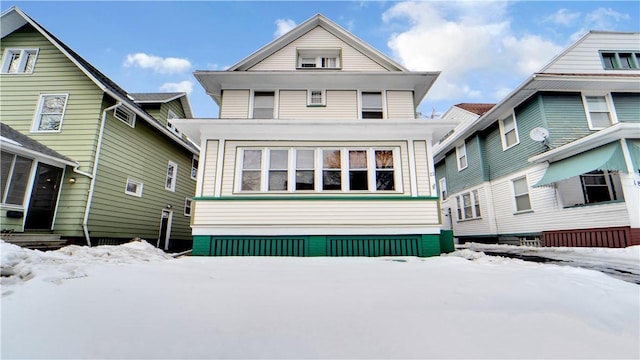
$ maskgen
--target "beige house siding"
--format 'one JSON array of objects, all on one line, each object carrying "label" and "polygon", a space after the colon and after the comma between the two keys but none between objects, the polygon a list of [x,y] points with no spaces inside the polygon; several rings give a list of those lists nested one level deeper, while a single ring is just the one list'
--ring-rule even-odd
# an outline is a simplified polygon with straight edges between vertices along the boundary
[{"label": "beige house siding", "polygon": [[220,108],[220,118],[249,118],[249,108],[250,90],[223,90],[222,101]]},{"label": "beige house siding", "polygon": [[217,163],[219,141],[215,140],[207,140],[205,160],[204,166],[201,166],[204,172],[203,176],[202,191],[202,196],[213,196],[215,192],[216,181]]},{"label": "beige house siding", "polygon": [[321,27],[319,26],[297,39],[249,69],[249,71],[282,70],[295,70],[297,65],[297,48],[331,49],[341,48],[342,70],[351,71],[387,71],[386,69],[363,54],[345,42],[339,39]]},{"label": "beige house siding", "polygon": [[416,172],[417,192],[419,196],[430,196],[431,194],[430,188],[428,160],[427,147],[426,141],[414,141],[413,145],[414,149],[415,159]]},{"label": "beige house siding", "polygon": [[415,109],[413,101],[413,91],[386,91],[387,111],[387,118],[392,119],[412,119],[416,118],[414,109]]},{"label": "beige house siding", "polygon": [[[307,106],[307,90],[281,90],[279,93],[279,119],[356,119],[358,114],[357,103],[357,91],[348,91],[326,90],[326,106]],[[312,89],[315,90],[323,90],[321,89]]]}]

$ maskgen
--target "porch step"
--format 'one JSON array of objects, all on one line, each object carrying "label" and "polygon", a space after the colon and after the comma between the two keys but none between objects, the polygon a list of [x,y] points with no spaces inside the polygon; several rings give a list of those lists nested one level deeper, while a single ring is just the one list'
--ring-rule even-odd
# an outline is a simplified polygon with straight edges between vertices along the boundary
[{"label": "porch step", "polygon": [[61,239],[60,234],[40,233],[4,233],[1,238],[5,241],[25,248],[43,250],[52,250],[61,248],[67,244],[67,240]]}]

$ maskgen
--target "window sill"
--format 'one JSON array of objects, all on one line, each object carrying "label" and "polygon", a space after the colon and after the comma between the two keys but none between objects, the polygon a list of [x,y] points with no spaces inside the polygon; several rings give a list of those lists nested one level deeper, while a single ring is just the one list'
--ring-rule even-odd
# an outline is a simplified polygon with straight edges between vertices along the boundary
[{"label": "window sill", "polygon": [[326,107],[326,104],[307,104],[307,107],[311,107],[320,108]]},{"label": "window sill", "polygon": [[626,202],[623,200],[615,200],[613,201],[607,201],[592,203],[579,204],[568,206],[564,206],[563,209],[579,208],[586,207],[602,205],[616,204]]},{"label": "window sill", "polygon": [[473,221],[480,220],[484,219],[481,217],[477,217],[475,218],[471,218],[467,219],[455,220],[460,223],[464,222],[468,222]]},{"label": "window sill", "polygon": [[518,215],[525,214],[534,213],[534,210],[530,209],[528,210],[518,211],[512,214],[514,215]]},{"label": "window sill", "polygon": [[14,210],[24,210],[24,206],[20,205],[3,203],[0,203],[0,207],[3,209]]}]

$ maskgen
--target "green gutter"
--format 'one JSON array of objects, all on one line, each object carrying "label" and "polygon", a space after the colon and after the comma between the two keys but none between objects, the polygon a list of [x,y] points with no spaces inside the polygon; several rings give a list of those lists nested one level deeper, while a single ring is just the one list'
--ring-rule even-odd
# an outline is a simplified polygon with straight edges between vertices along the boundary
[{"label": "green gutter", "polygon": [[247,196],[240,195],[236,196],[228,196],[216,197],[210,196],[198,197],[194,197],[193,200],[198,201],[435,201],[440,199],[436,196],[419,196],[415,197],[405,196],[337,196],[288,196]]}]

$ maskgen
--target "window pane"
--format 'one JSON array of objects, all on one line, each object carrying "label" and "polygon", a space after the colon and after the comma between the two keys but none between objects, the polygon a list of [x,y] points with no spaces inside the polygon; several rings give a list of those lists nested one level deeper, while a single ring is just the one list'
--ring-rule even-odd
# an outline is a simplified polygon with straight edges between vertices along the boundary
[{"label": "window pane", "polygon": [[296,169],[313,169],[315,164],[314,154],[314,150],[296,150]]},{"label": "window pane", "polygon": [[35,53],[28,53],[27,58],[27,60],[24,72],[26,73],[30,73],[33,71],[35,63],[36,55]]},{"label": "window pane", "polygon": [[288,150],[271,150],[270,153],[270,169],[287,169],[288,167]]},{"label": "window pane", "polygon": [[475,215],[476,217],[480,217],[481,216],[479,200],[478,194],[477,190],[472,191],[472,192],[474,199]]},{"label": "window pane", "polygon": [[516,132],[515,130],[511,130],[505,134],[506,146],[508,147],[516,143],[517,141]]},{"label": "window pane", "polygon": [[366,169],[367,167],[367,156],[366,151],[362,150],[352,150],[354,151],[349,151],[349,168],[352,169]]},{"label": "window pane", "polygon": [[354,171],[349,171],[349,190],[368,190],[368,175],[366,169],[365,171],[359,170]]},{"label": "window pane", "polygon": [[323,168],[328,169],[338,169],[341,167],[340,150],[323,150]]},{"label": "window pane", "polygon": [[262,151],[260,150],[244,150],[243,155],[243,169],[260,169],[261,165]]},{"label": "window pane", "polygon": [[464,168],[467,167],[466,155],[464,155],[459,158],[459,166],[460,168]]},{"label": "window pane", "polygon": [[254,108],[253,118],[258,119],[272,119],[273,117],[273,108],[262,109],[258,108]]},{"label": "window pane", "polygon": [[337,58],[333,57],[326,57],[322,58],[322,67],[327,68],[336,68],[337,66]]},{"label": "window pane", "polygon": [[392,169],[393,167],[393,151],[391,150],[376,150],[375,152],[375,156],[376,168],[379,169]]},{"label": "window pane", "polygon": [[323,190],[341,190],[341,172],[334,170],[324,170],[323,173]]},{"label": "window pane", "polygon": [[586,99],[588,104],[588,108],[590,112],[608,112],[608,109],[605,97],[599,96],[598,97],[588,96]]},{"label": "window pane", "polygon": [[269,171],[269,186],[268,191],[282,191],[287,190],[287,183],[288,171]]},{"label": "window pane", "polygon": [[526,178],[521,178],[523,179],[518,179],[513,181],[515,195],[519,195],[527,193],[528,193],[528,189],[526,181]]},{"label": "window pane", "polygon": [[314,190],[314,170],[300,171],[296,171],[296,190]]},{"label": "window pane", "polygon": [[49,115],[45,114],[41,116],[41,117],[39,125],[38,130],[59,130],[62,116],[60,115]]},{"label": "window pane", "polygon": [[590,114],[592,126],[596,128],[607,127],[611,124],[611,121],[610,116],[608,112],[591,112]]},{"label": "window pane", "polygon": [[20,156],[16,156],[14,169],[12,175],[11,182],[9,186],[6,203],[8,204],[23,205],[26,189],[31,168],[32,160]]},{"label": "window pane", "polygon": [[602,56],[604,64],[604,68],[607,69],[614,69],[615,67],[615,54],[613,53],[603,53]]},{"label": "window pane", "polygon": [[505,133],[515,128],[514,123],[513,116],[511,116],[503,120],[503,128],[505,132]]},{"label": "window pane", "polygon": [[138,186],[139,185],[134,182],[129,181],[127,184],[126,189],[127,192],[136,193],[137,193]]},{"label": "window pane", "polygon": [[261,175],[260,171],[249,171],[245,170],[242,174],[242,179],[241,190],[245,191],[259,191],[260,189]]},{"label": "window pane", "polygon": [[376,189],[382,191],[384,190],[391,191],[395,190],[394,179],[394,172],[385,170],[377,170],[376,173]]},{"label": "window pane", "polygon": [[19,52],[14,52],[10,54],[10,63],[8,71],[8,73],[13,73],[17,72],[19,63],[20,61],[20,52],[18,51]]},{"label": "window pane", "polygon": [[531,209],[530,199],[528,194],[524,194],[526,195],[517,196],[516,199],[517,211],[522,211]]},{"label": "window pane", "polygon": [[382,119],[383,117],[382,111],[380,110],[376,111],[363,111],[362,114],[362,118],[365,119]]},{"label": "window pane", "polygon": [[632,61],[632,54],[630,53],[621,53],[620,55],[619,53],[620,65],[621,69],[630,69],[634,67]]},{"label": "window pane", "polygon": [[6,152],[1,152],[0,175],[0,203],[4,199],[4,195],[6,188],[7,182],[13,161],[14,155]]},{"label": "window pane", "polygon": [[65,101],[67,97],[63,95],[61,96],[45,96],[43,105],[42,110],[42,114],[61,114],[63,110]]},{"label": "window pane", "polygon": [[362,109],[373,110],[382,110],[382,97],[380,92],[362,92]]}]

